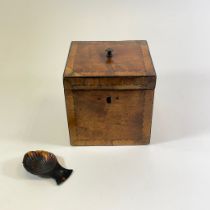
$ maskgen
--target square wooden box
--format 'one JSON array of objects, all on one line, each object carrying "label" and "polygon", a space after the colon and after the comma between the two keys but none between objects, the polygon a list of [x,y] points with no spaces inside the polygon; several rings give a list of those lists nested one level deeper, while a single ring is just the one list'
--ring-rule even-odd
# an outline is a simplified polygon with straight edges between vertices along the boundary
[{"label": "square wooden box", "polygon": [[63,79],[67,114],[70,137],[70,141],[72,145],[127,145],[148,144],[150,140],[154,91],[156,80],[156,74],[152,62],[147,43],[146,41],[72,41],[65,69]]}]

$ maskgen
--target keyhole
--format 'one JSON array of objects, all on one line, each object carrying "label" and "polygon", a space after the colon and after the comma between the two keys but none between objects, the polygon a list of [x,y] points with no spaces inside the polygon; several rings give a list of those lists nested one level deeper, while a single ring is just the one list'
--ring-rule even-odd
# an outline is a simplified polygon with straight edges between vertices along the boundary
[{"label": "keyhole", "polygon": [[107,103],[111,103],[111,97],[110,96],[106,98]]}]

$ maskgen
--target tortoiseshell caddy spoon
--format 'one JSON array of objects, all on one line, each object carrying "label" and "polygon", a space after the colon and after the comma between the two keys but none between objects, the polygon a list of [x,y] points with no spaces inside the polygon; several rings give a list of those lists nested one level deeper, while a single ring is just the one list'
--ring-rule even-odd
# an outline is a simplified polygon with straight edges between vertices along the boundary
[{"label": "tortoiseshell caddy spoon", "polygon": [[58,162],[56,156],[52,153],[46,151],[38,150],[36,151],[30,151],[25,154],[23,160],[23,165],[26,170],[31,173],[38,176],[48,178],[52,178],[56,180],[56,182],[58,185],[65,181],[71,175],[73,171],[72,169],[67,169],[61,166]]}]

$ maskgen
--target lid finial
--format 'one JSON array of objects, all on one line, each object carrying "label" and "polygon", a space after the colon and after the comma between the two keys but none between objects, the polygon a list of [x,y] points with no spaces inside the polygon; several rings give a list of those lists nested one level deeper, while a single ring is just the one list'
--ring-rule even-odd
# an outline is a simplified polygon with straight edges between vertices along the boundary
[{"label": "lid finial", "polygon": [[107,58],[111,58],[113,56],[112,51],[113,53],[113,49],[112,48],[108,48],[104,51],[106,51],[106,56]]}]

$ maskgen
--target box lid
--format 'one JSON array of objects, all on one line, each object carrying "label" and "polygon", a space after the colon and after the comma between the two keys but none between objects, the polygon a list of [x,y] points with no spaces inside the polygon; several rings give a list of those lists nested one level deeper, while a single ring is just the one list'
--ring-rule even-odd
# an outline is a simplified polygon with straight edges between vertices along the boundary
[{"label": "box lid", "polygon": [[149,51],[148,45],[146,41],[142,40],[140,41],[72,41],[65,69],[64,74],[64,88],[72,88],[76,89],[91,88],[101,88],[105,89],[110,88],[140,89],[155,89],[156,75]]}]

